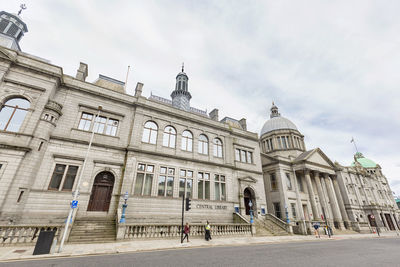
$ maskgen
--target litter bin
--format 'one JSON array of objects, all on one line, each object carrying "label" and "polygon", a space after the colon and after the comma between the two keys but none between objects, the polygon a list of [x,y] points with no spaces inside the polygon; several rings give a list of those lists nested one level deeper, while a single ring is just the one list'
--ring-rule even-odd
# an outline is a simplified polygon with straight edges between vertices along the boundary
[{"label": "litter bin", "polygon": [[35,247],[33,254],[34,255],[49,254],[57,228],[52,229],[42,230],[41,230],[37,241]]}]

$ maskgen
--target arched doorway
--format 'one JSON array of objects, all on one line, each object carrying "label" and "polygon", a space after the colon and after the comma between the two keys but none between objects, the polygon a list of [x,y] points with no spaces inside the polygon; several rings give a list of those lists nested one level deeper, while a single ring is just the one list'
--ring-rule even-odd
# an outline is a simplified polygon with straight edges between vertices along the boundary
[{"label": "arched doorway", "polygon": [[246,188],[244,191],[244,199],[245,209],[246,215],[250,215],[250,206],[249,204],[251,199],[252,205],[252,209],[255,210],[255,202],[253,190],[249,188]]},{"label": "arched doorway", "polygon": [[88,211],[108,211],[112,195],[113,187],[115,178],[113,174],[107,171],[103,171],[96,175],[93,186],[88,207]]}]

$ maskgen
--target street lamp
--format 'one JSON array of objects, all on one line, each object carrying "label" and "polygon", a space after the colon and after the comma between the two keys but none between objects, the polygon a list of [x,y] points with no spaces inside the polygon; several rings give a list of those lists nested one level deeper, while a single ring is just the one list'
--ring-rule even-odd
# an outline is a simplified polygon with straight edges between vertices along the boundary
[{"label": "street lamp", "polygon": [[129,193],[127,192],[126,191],[123,197],[124,201],[124,204],[122,206],[123,210],[122,208],[122,213],[120,221],[120,223],[124,223],[126,222],[125,217],[125,215],[126,209],[128,205],[127,206],[127,201],[129,197]]},{"label": "street lamp", "polygon": [[254,223],[253,216],[253,212],[252,208],[253,204],[251,200],[249,201],[249,205],[250,211],[249,209],[250,215],[250,222],[251,224]]}]

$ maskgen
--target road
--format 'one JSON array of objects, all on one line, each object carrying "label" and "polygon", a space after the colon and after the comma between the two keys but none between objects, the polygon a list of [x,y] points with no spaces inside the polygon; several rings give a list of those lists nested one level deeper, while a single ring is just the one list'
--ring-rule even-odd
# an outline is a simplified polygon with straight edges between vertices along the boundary
[{"label": "road", "polygon": [[183,266],[227,266],[231,267],[238,266],[341,266],[400,266],[400,238],[375,238],[373,239],[341,240],[315,241],[311,242],[299,242],[242,246],[197,248],[156,251],[83,257],[76,257],[0,263],[0,266],[36,267],[57,266],[63,267],[88,266],[98,267],[107,266],[172,266],[176,267]]}]

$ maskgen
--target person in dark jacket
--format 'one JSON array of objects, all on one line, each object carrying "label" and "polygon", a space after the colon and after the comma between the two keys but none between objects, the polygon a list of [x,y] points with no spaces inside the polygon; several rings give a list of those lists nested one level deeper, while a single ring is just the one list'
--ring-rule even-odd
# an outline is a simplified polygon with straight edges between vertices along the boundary
[{"label": "person in dark jacket", "polygon": [[182,243],[185,239],[186,238],[187,238],[187,242],[189,242],[189,238],[190,228],[188,223],[186,223],[186,225],[184,227],[184,237],[182,241]]}]

